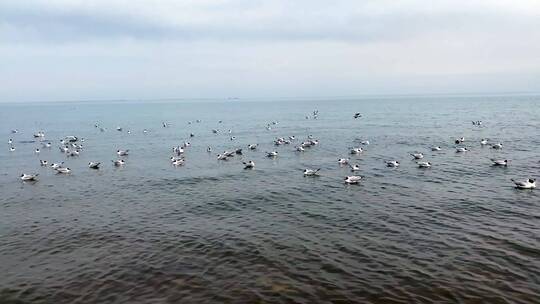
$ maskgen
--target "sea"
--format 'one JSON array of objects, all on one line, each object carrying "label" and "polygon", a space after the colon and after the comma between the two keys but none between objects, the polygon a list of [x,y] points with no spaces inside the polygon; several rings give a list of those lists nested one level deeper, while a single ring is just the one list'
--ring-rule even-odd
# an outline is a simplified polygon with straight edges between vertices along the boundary
[{"label": "sea", "polygon": [[[510,179],[540,178],[540,96],[442,96],[421,96],[343,98],[116,101],[0,103],[0,303],[458,303],[540,303],[540,190],[517,190]],[[83,146],[79,157],[70,157],[59,151],[60,139],[76,135]],[[172,148],[190,142],[185,151],[185,166],[171,166]],[[40,159],[53,163],[62,162],[71,169],[71,174],[57,174],[48,166],[40,166]],[[421,151],[433,167],[421,170],[409,154]],[[299,153],[294,148],[309,137],[320,143]],[[124,167],[114,167],[118,149],[129,151]],[[338,164],[338,158],[347,158],[362,169],[358,173]],[[241,148],[243,153],[219,162],[216,154]],[[362,180],[356,186],[343,183],[347,175],[362,175]],[[501,150],[479,145],[482,138],[504,145]],[[38,173],[38,182],[22,182],[21,173]],[[492,167],[490,158],[511,160],[507,167]],[[294,136],[290,144],[274,146],[275,138]],[[318,177],[303,177],[303,169],[321,169]],[[254,160],[255,169],[245,171],[242,161]],[[90,161],[102,162],[99,171],[87,168]],[[397,169],[385,166],[388,159],[401,162]],[[350,148],[362,146],[364,153],[349,155]],[[456,146],[468,147],[468,152],[456,154]],[[46,133],[42,139],[32,137],[38,130]],[[278,151],[278,157],[266,157],[268,151]],[[463,144],[455,145],[455,138],[465,137]],[[257,150],[249,150],[246,145],[258,143]],[[443,150],[432,152],[431,146],[440,146]],[[52,148],[43,147],[41,143],[51,142]],[[16,151],[9,151],[11,138]]]}]

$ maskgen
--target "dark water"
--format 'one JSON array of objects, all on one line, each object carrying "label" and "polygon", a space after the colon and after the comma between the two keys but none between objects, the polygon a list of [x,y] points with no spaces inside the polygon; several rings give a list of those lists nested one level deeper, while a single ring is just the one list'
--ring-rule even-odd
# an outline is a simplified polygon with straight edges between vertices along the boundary
[{"label": "dark water", "polygon": [[[414,98],[335,101],[221,102],[129,104],[92,104],[0,105],[0,128],[5,147],[0,150],[0,303],[540,303],[540,192],[514,190],[510,178],[540,177],[540,97],[477,97],[473,98]],[[352,159],[361,166],[362,184],[345,186],[342,179],[350,170],[337,164],[337,157],[348,157],[348,148],[367,138],[371,143],[364,154]],[[294,135],[302,140],[310,133],[322,143],[302,154],[293,152],[293,145],[273,147],[273,138]],[[79,158],[68,158],[58,151],[58,140],[67,134],[85,137],[84,150]],[[175,168],[170,165],[171,147],[186,140],[194,144],[186,151],[186,166]],[[223,163],[204,151],[209,144],[216,152],[243,146],[244,154]],[[54,162],[64,161],[74,172],[62,177],[39,165],[39,158]],[[39,143],[26,143],[38,129],[45,131],[54,148],[33,154]],[[418,169],[407,154],[422,150],[434,165],[428,170]],[[124,168],[114,169],[110,163],[117,149],[131,149]],[[470,153],[455,154],[453,139],[464,135]],[[480,147],[479,140],[485,137],[505,145],[501,151]],[[23,172],[40,172],[38,183],[22,183],[17,177]],[[508,168],[491,167],[489,157],[512,159]],[[301,171],[305,168],[322,168],[320,178],[304,178]],[[402,164],[397,170],[385,167],[383,160],[398,159]],[[91,160],[105,163],[100,171],[91,171],[86,165]],[[241,160],[255,160],[255,170],[242,170]],[[263,152],[276,149],[281,154],[274,160],[266,158]],[[13,137],[17,151],[9,153],[7,139]],[[317,120],[303,118],[317,108],[320,114]],[[259,151],[247,151],[246,144],[259,142]],[[484,127],[473,127],[470,120],[484,120]],[[442,152],[430,152],[431,144],[443,146]],[[104,133],[93,127],[96,121],[108,129]],[[355,121],[351,115],[358,110],[365,116]],[[265,129],[267,122],[278,121],[271,131]],[[162,120],[173,123],[170,128],[161,128]],[[216,136],[210,132],[214,127],[223,131]],[[11,128],[19,128],[19,134],[8,134]],[[228,128],[238,139],[230,141]],[[124,126],[124,132],[116,132],[115,126]],[[188,140],[190,131],[197,136]]]}]

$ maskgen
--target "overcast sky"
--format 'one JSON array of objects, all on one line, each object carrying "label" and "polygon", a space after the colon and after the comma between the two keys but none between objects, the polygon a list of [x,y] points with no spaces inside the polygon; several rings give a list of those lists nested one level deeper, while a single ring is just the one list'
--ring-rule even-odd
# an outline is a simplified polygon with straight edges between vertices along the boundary
[{"label": "overcast sky", "polygon": [[158,1],[110,0],[23,0],[1,0],[0,5],[0,101],[124,99],[243,97],[263,97],[344,96],[398,94],[540,92],[540,0],[422,0],[326,0],[267,1],[251,0],[162,0]]}]

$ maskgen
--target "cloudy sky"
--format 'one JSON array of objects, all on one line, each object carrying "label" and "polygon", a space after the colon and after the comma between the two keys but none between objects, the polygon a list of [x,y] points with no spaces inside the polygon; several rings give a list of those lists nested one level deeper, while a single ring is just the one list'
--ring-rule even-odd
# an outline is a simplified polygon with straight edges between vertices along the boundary
[{"label": "cloudy sky", "polygon": [[534,0],[298,0],[294,1],[230,0],[171,0],[149,1],[125,0],[1,0],[0,5],[0,101],[186,98],[245,97],[270,98],[277,97],[346,96],[406,94],[540,92],[540,0]]}]

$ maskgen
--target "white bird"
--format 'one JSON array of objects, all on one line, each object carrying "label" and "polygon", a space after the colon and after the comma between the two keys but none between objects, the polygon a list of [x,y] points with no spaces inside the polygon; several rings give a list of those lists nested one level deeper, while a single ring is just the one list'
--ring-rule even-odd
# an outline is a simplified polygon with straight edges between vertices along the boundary
[{"label": "white bird", "polygon": [[250,169],[254,168],[255,164],[252,160],[251,160],[247,162],[243,162],[244,166],[244,169]]},{"label": "white bird", "polygon": [[10,152],[14,152],[15,151],[15,147],[11,146],[9,150]]},{"label": "white bird", "polygon": [[227,160],[227,155],[225,154],[218,154],[217,156],[217,160]]},{"label": "white bird", "polygon": [[488,140],[486,139],[482,139],[480,142],[481,145],[487,145],[488,144]]},{"label": "white bird", "polygon": [[465,147],[459,147],[457,148],[456,149],[456,153],[461,153],[470,151]]},{"label": "white bird", "polygon": [[430,148],[432,149],[430,150],[435,151],[440,151],[443,149],[439,146],[434,146]]},{"label": "white bird", "polygon": [[34,152],[35,154],[39,154],[40,153],[40,149],[38,148],[36,148]]},{"label": "white bird", "polygon": [[253,150],[257,149],[258,144],[249,144],[248,147],[250,150]]},{"label": "white bird", "polygon": [[361,154],[363,151],[363,149],[359,147],[357,148],[351,148],[350,153],[351,154]]},{"label": "white bird", "polygon": [[306,169],[303,171],[303,175],[306,176],[317,176],[319,171],[321,170],[320,168],[318,169]]},{"label": "white bird", "polygon": [[413,154],[409,154],[415,158],[413,159],[422,159],[424,157],[423,153],[411,153]]},{"label": "white bird", "polygon": [[429,168],[431,167],[431,163],[429,162],[417,162],[418,167],[421,168]]},{"label": "white bird", "polygon": [[117,131],[121,131],[124,129],[121,127],[117,127],[116,129]]},{"label": "white bird", "polygon": [[68,155],[68,156],[75,157],[80,155],[80,151],[76,150],[73,150],[69,152]]},{"label": "white bird", "polygon": [[69,174],[71,171],[71,169],[67,167],[59,167],[55,169],[57,173],[64,174]]},{"label": "white bird", "polygon": [[191,145],[191,143],[189,142],[184,142],[183,145],[184,148],[190,147]]},{"label": "white bird", "polygon": [[313,146],[318,145],[319,144],[319,140],[312,140],[314,139],[310,140],[310,145]]},{"label": "white bird", "polygon": [[231,136],[230,139],[232,141],[236,139],[236,137],[235,136]]},{"label": "white bird", "polygon": [[117,150],[117,155],[120,156],[125,156],[129,154],[129,150]]},{"label": "white bird", "polygon": [[494,149],[502,149],[503,146],[502,143],[498,143],[494,145],[491,147]]},{"label": "white bird", "polygon": [[68,148],[64,146],[60,146],[59,148],[62,154],[63,153],[67,153],[69,152],[69,148]]},{"label": "white bird", "polygon": [[119,160],[112,160],[114,166],[119,167],[119,166],[123,166],[125,164],[125,160],[121,159],[117,159]]},{"label": "white bird", "polygon": [[184,159],[174,159],[176,160],[172,161],[172,164],[175,166],[180,166],[184,165],[185,161]]},{"label": "white bird", "polygon": [[300,152],[304,152],[305,150],[305,149],[302,145],[300,146],[295,147],[296,151]]},{"label": "white bird", "polygon": [[345,165],[349,163],[349,158],[340,158],[339,160],[338,158],[338,163],[341,165]]},{"label": "white bird", "polygon": [[13,143],[13,139],[9,139],[8,142],[8,144],[12,144]]},{"label": "white bird", "polygon": [[295,140],[295,136],[289,136],[289,140]]},{"label": "white bird", "polygon": [[352,176],[347,176],[344,178],[344,182],[348,184],[358,184],[362,178],[363,177],[354,175]]},{"label": "white bird", "polygon": [[267,157],[275,157],[279,154],[278,153],[277,151],[273,151],[271,152],[267,152]]},{"label": "white bird", "polygon": [[209,145],[207,148],[207,152],[210,152],[208,153],[212,152],[212,149]]},{"label": "white bird", "polygon": [[355,164],[350,166],[351,167],[351,171],[353,172],[356,171],[360,171],[360,166],[358,164]]},{"label": "white bird", "polygon": [[211,131],[215,134],[216,134],[220,131],[218,129],[214,129]]},{"label": "white bird", "polygon": [[63,162],[59,163],[53,163],[50,165],[52,169],[56,169],[60,167],[65,163]]},{"label": "white bird", "polygon": [[45,148],[51,148],[52,144],[49,142],[45,143],[42,143],[42,146]]},{"label": "white bird", "polygon": [[369,140],[364,140],[366,141],[361,141],[361,144],[364,145],[369,145],[370,144]]},{"label": "white bird", "polygon": [[20,177],[21,180],[24,181],[36,181],[39,174],[22,174]]},{"label": "white bird", "polygon": [[40,131],[36,133],[33,135],[35,138],[41,138],[45,136],[45,133],[42,131]]},{"label": "white bird", "polygon": [[386,161],[387,168],[388,167],[398,167],[400,165],[399,161],[394,160],[392,161]]},{"label": "white bird", "polygon": [[89,162],[88,167],[92,169],[99,169],[100,163],[101,162]]},{"label": "white bird", "polygon": [[515,181],[513,178],[512,180],[517,188],[520,189],[532,189],[536,188],[536,180],[531,178],[527,179],[529,180],[523,181]]},{"label": "white bird", "polygon": [[47,166],[48,165],[48,161],[46,160],[40,160],[40,165],[43,166]]},{"label": "white bird", "polygon": [[501,159],[491,159],[491,160],[493,164],[491,165],[496,166],[507,166],[509,161],[510,160],[503,159],[505,160]]},{"label": "white bird", "polygon": [[460,138],[455,140],[456,145],[457,144],[460,144],[464,142],[465,140],[465,138],[463,137]]},{"label": "white bird", "polygon": [[18,133],[18,130],[17,129],[13,129],[12,131],[11,129],[11,133],[16,134],[14,133]]}]

